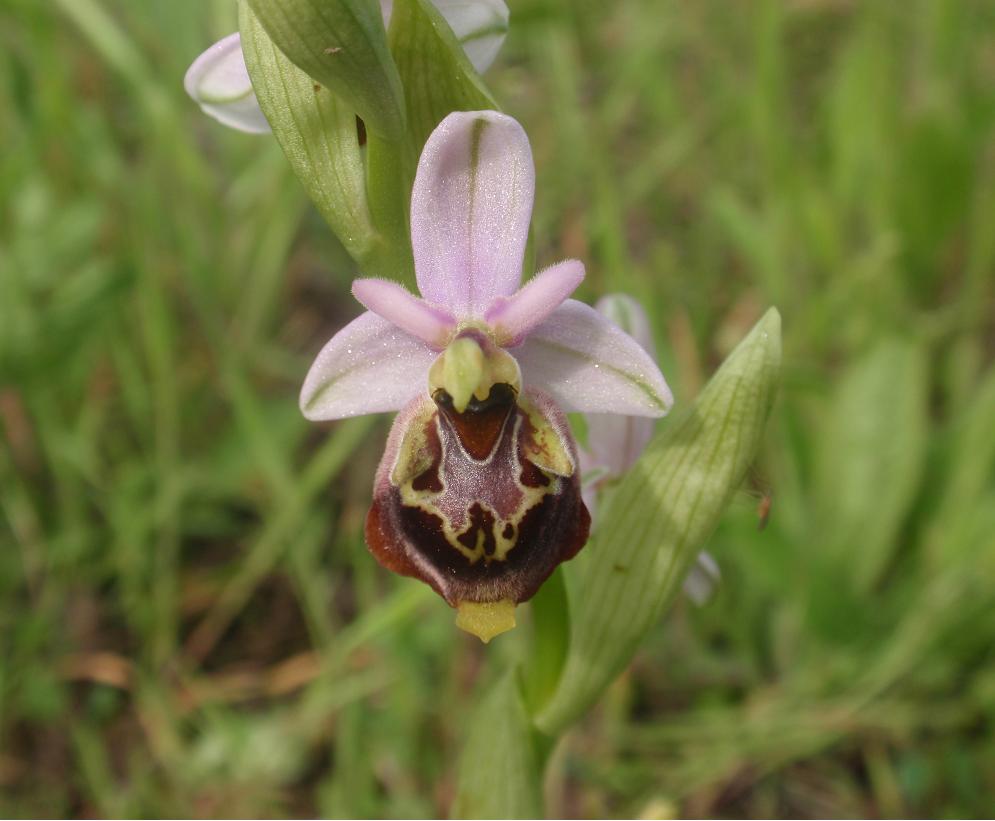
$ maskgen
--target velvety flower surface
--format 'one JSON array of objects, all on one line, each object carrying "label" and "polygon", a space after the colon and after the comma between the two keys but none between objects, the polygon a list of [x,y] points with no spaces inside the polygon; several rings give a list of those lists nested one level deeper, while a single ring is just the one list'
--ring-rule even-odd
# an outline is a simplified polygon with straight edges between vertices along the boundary
[{"label": "velvety flower surface", "polygon": [[[213,44],[195,60],[186,73],[184,83],[188,95],[199,104],[204,112],[228,127],[251,133],[268,133],[271,129],[260,108],[252,87],[241,47],[240,33],[236,32]],[[431,0],[433,4],[450,26],[476,70],[481,73],[489,67],[495,58],[507,33],[509,14],[504,0]],[[379,0],[385,25],[389,25],[394,0]]]},{"label": "velvety flower surface", "polygon": [[300,408],[309,419],[326,420],[373,412],[399,410],[377,473],[366,535],[370,550],[387,568],[422,579],[460,611],[500,606],[504,614],[532,596],[558,563],[573,556],[587,540],[589,518],[581,498],[577,452],[563,410],[651,417],[664,415],[672,403],[671,393],[651,356],[633,339],[591,307],[568,298],[584,277],[584,266],[576,260],[561,261],[520,286],[534,194],[534,167],[527,137],[517,121],[496,112],[459,112],[449,115],[429,137],[420,159],[411,199],[411,235],[419,297],[390,280],[355,280],[352,293],[369,310],[341,330],[320,352],[304,383]]}]

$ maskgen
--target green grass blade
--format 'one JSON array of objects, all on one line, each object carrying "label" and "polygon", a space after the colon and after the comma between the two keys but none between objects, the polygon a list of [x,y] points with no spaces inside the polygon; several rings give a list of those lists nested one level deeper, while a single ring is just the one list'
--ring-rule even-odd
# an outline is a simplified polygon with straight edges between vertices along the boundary
[{"label": "green grass blade", "polygon": [[687,568],[714,529],[728,501],[755,456],[778,383],[781,351],[779,314],[772,308],[732,353],[690,409],[660,432],[608,501],[595,537],[574,563],[565,566],[570,600],[571,636],[567,660],[555,694],[537,716],[537,726],[551,735],[558,734],[596,700],[602,691],[627,664],[634,650],[677,592]]},{"label": "green grass blade", "polygon": [[918,342],[885,336],[864,358],[857,360],[844,375],[830,410],[819,453],[817,497],[821,508],[819,532],[827,534],[830,552],[845,566],[849,566],[856,585],[862,590],[871,590],[892,557],[898,534],[919,486],[924,465],[928,429],[927,416],[927,358]]}]

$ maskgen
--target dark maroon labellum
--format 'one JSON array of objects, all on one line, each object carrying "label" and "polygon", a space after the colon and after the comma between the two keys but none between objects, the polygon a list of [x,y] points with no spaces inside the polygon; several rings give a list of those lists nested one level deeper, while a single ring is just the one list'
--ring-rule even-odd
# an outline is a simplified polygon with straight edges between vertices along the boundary
[{"label": "dark maroon labellum", "polygon": [[461,602],[525,601],[531,598],[559,563],[573,557],[588,539],[590,517],[581,499],[576,450],[564,415],[545,395],[531,390],[522,398],[508,384],[495,384],[485,400],[471,399],[464,412],[457,412],[444,389],[410,404],[396,418],[375,481],[374,500],[366,522],[366,542],[377,560],[388,569],[425,581],[454,607]]}]

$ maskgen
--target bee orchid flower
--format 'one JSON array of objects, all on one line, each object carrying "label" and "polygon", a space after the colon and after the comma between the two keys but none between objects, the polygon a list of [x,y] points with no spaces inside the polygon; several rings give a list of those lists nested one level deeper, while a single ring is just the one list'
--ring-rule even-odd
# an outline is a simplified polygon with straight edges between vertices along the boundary
[{"label": "bee orchid flower", "polygon": [[662,416],[673,403],[669,389],[654,361],[637,342],[589,306],[568,298],[584,278],[583,263],[569,259],[545,269],[519,288],[533,202],[534,170],[528,138],[517,121],[501,113],[488,111],[450,113],[431,134],[420,157],[411,199],[411,236],[419,298],[394,282],[377,279],[356,279],[351,292],[368,310],[341,330],[320,352],[303,385],[300,408],[310,420],[326,420],[399,409],[378,469],[365,534],[370,551],[388,569],[423,580],[459,611],[457,624],[485,639],[514,625],[514,606],[530,598],[559,563],[574,556],[588,539],[589,517],[581,497],[578,453],[563,411]]},{"label": "bee orchid flower", "polygon": [[[253,89],[242,51],[240,34],[236,32],[213,44],[194,61],[185,75],[184,86],[189,96],[209,115],[228,127],[250,133],[269,133],[271,129],[260,108]],[[476,70],[482,74],[493,62],[502,44],[508,28],[509,12],[504,0],[431,0],[433,4],[449,25]],[[385,26],[389,25],[394,0],[379,0]]]}]

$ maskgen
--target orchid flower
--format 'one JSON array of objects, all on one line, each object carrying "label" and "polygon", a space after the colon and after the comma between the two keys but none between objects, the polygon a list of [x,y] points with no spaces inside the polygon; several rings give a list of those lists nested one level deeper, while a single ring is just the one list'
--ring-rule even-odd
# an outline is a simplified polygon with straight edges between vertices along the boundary
[{"label": "orchid flower", "polygon": [[[188,95],[209,115],[228,127],[251,133],[268,133],[271,129],[258,104],[246,66],[241,46],[240,34],[236,32],[213,44],[195,60],[186,73],[184,83]],[[502,44],[508,28],[509,12],[504,0],[430,0],[450,26],[476,70],[481,74],[492,64]],[[385,26],[389,25],[394,0],[379,0]]]},{"label": "orchid flower", "polygon": [[[606,484],[624,475],[635,463],[652,438],[655,425],[654,420],[644,415],[630,415],[591,413],[585,415],[588,447],[579,451],[582,474],[582,496],[592,518],[596,519],[598,496]],[[624,294],[611,294],[601,298],[594,307],[600,314],[630,335],[655,362],[656,356],[649,319],[639,302]],[[697,605],[703,605],[711,596],[722,575],[713,557],[706,551],[700,551],[683,584],[684,593]]]},{"label": "orchid flower", "polygon": [[343,328],[321,351],[302,385],[301,409],[309,420],[327,420],[399,409],[377,472],[365,536],[371,552],[387,568],[425,581],[459,612],[456,624],[485,639],[514,626],[514,605],[530,598],[558,564],[576,554],[588,537],[589,516],[581,498],[577,450],[563,411],[661,417],[672,405],[672,394],[654,361],[636,341],[587,305],[568,298],[585,276],[581,261],[568,260],[549,267],[519,288],[533,202],[535,173],[528,139],[518,122],[504,114],[488,111],[450,113],[428,138],[420,157],[411,198],[411,237],[419,298],[392,281],[356,279],[351,292],[369,310]]}]

